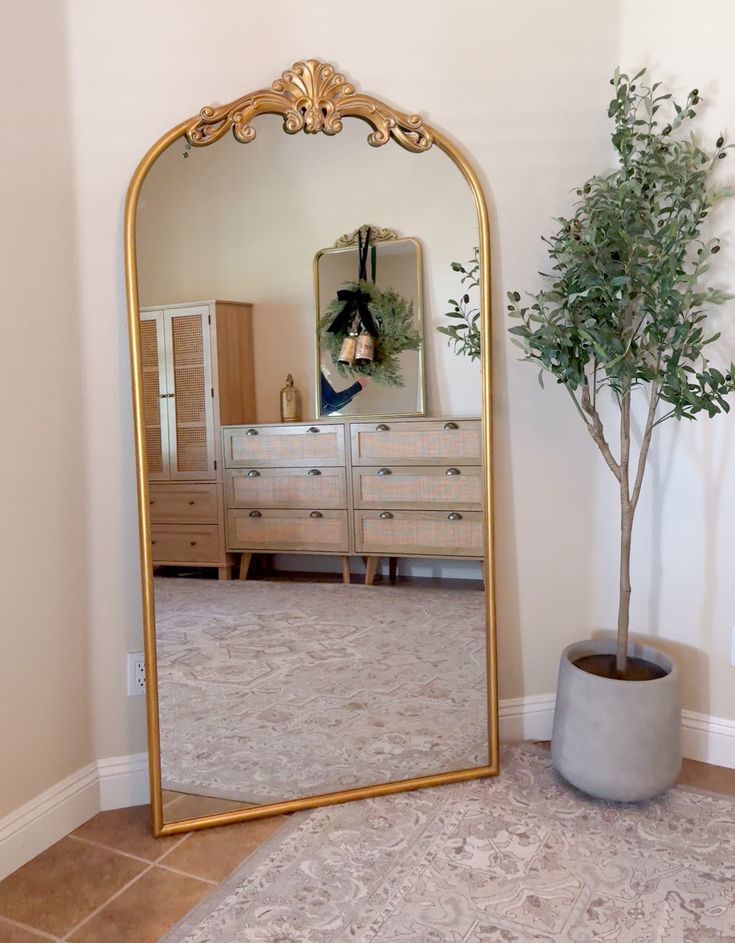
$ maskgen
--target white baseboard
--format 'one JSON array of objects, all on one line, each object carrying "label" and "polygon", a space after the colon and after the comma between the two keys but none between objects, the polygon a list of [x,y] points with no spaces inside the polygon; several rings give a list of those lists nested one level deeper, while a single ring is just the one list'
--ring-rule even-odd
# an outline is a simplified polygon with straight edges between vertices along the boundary
[{"label": "white baseboard", "polygon": [[[0,820],[0,880],[101,811],[148,803],[149,797],[147,754],[140,754],[102,759],[83,768]],[[684,756],[719,766],[735,768],[735,722],[685,710],[682,714],[682,747]],[[501,700],[499,710],[501,742],[551,739],[556,696],[549,694]]]},{"label": "white baseboard", "polygon": [[723,767],[735,768],[735,721],[715,717],[686,710],[682,710],[682,752],[685,757]]},{"label": "white baseboard", "polygon": [[97,764],[91,763],[25,804],[0,820],[0,880],[68,834],[99,811],[99,792]]},{"label": "white baseboard", "polygon": [[148,759],[147,752],[125,756],[115,757],[100,760],[96,763],[99,785],[99,804],[102,811],[149,803]]}]

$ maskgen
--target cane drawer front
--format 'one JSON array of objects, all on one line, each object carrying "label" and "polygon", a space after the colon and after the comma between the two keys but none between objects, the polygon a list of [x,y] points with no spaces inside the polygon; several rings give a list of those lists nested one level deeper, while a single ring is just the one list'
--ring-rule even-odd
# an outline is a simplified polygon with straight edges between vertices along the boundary
[{"label": "cane drawer front", "polygon": [[393,464],[422,465],[481,465],[481,424],[479,420],[421,420],[413,421],[351,423],[351,457],[353,465],[389,465]]},{"label": "cane drawer front", "polygon": [[226,473],[225,488],[227,508],[262,508],[347,509],[346,473],[344,467],[332,466],[315,467],[228,469]]},{"label": "cane drawer front", "polygon": [[218,524],[171,524],[159,523],[151,525],[151,533],[153,560],[154,564],[186,564],[190,563],[219,565],[221,555],[220,544],[221,532]]},{"label": "cane drawer front", "polygon": [[357,553],[394,555],[483,557],[484,552],[484,522],[482,512],[464,511],[420,511],[398,510],[363,510],[355,511],[355,548]]},{"label": "cane drawer front", "polygon": [[360,466],[353,469],[353,492],[355,509],[379,509],[392,508],[438,510],[482,510],[483,504],[481,466]]},{"label": "cane drawer front", "polygon": [[345,465],[344,425],[322,424],[265,425],[229,427],[223,428],[223,446],[225,466],[229,468],[252,467],[316,467]]},{"label": "cane drawer front", "polygon": [[346,510],[266,509],[228,509],[227,520],[227,544],[230,551],[279,551],[330,552],[346,553],[349,548],[348,515]]},{"label": "cane drawer front", "polygon": [[151,522],[156,523],[218,523],[218,506],[217,485],[213,483],[191,484],[184,482],[170,483],[153,483],[149,484],[149,503]]}]

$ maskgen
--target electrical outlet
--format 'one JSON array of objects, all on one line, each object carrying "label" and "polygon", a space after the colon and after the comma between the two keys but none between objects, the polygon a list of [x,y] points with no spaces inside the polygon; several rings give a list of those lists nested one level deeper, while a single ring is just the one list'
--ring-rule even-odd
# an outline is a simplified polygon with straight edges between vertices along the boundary
[{"label": "electrical outlet", "polygon": [[128,696],[133,696],[145,694],[146,680],[146,674],[144,652],[133,652],[128,654],[127,667],[127,692]]}]

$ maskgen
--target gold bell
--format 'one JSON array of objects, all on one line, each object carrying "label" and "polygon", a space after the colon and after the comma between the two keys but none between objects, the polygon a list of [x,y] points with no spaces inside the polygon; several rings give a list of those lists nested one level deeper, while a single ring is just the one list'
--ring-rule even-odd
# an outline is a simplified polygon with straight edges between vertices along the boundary
[{"label": "gold bell", "polygon": [[357,334],[350,333],[343,341],[338,358],[338,362],[344,365],[351,366],[355,361],[357,342]]},{"label": "gold bell", "polygon": [[354,361],[356,365],[363,366],[373,363],[375,346],[373,338],[368,331],[363,331],[359,336],[357,340]]}]

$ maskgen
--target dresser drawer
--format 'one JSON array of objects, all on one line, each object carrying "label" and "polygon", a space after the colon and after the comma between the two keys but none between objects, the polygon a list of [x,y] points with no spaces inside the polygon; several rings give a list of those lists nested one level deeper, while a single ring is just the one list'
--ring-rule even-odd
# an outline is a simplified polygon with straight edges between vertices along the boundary
[{"label": "dresser drawer", "polygon": [[423,465],[479,465],[482,461],[481,445],[482,435],[480,420],[422,420],[386,422],[350,423],[352,465],[388,465],[392,464]]},{"label": "dresser drawer", "polygon": [[343,467],[324,467],[230,469],[226,471],[225,495],[227,508],[316,508],[343,509],[347,508],[346,491],[346,473]]},{"label": "dresser drawer", "polygon": [[372,509],[401,508],[405,509],[450,510],[482,510],[483,502],[482,467],[478,465],[462,466],[394,466],[360,466],[353,469],[353,492],[355,508]]},{"label": "dresser drawer", "polygon": [[218,497],[216,484],[195,484],[183,483],[179,484],[151,483],[149,487],[149,503],[151,522],[156,523],[216,523],[218,519]]},{"label": "dresser drawer", "polygon": [[227,544],[230,551],[282,551],[299,550],[307,552],[334,552],[345,553],[349,551],[348,517],[346,510],[282,510],[234,509],[227,512]]},{"label": "dresser drawer", "polygon": [[295,467],[344,466],[345,454],[345,434],[343,424],[251,426],[225,427],[223,431],[223,450],[225,466],[229,468],[274,466]]},{"label": "dresser drawer", "polygon": [[363,510],[355,512],[355,549],[357,553],[370,553],[386,555],[446,556],[480,557],[484,556],[484,521],[482,512],[472,512]]},{"label": "dresser drawer", "polygon": [[220,538],[220,527],[216,524],[152,524],[151,529],[153,560],[154,564],[185,564],[189,563],[221,565]]}]

